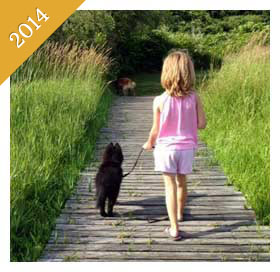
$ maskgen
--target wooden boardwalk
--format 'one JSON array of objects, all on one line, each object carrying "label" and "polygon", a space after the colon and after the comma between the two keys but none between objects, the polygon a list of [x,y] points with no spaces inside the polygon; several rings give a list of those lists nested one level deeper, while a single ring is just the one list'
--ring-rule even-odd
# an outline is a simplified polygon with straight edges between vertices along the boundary
[{"label": "wooden boardwalk", "polygon": [[[257,226],[254,211],[246,206],[244,197],[231,186],[226,186],[227,180],[220,167],[209,162],[209,152],[205,144],[199,142],[199,148],[195,158],[194,171],[188,178],[188,189],[189,195],[185,210],[185,221],[180,224],[180,228],[184,233],[184,240],[174,242],[167,238],[163,231],[169,223],[165,206],[164,188],[161,174],[153,170],[153,156],[151,151],[143,153],[134,172],[123,180],[121,190],[115,210],[117,217],[103,219],[95,208],[95,193],[93,180],[95,176],[97,167],[100,163],[98,160],[106,145],[111,142],[119,142],[123,149],[124,157],[123,169],[125,173],[131,168],[143,143],[147,138],[152,121],[152,97],[120,97],[115,102],[111,110],[111,116],[107,128],[102,129],[102,133],[97,145],[98,151],[97,162],[93,162],[91,166],[81,173],[81,177],[76,191],[68,201],[59,218],[44,252],[39,261],[270,261],[270,232],[269,227]],[[151,224],[148,220],[155,220]]]}]

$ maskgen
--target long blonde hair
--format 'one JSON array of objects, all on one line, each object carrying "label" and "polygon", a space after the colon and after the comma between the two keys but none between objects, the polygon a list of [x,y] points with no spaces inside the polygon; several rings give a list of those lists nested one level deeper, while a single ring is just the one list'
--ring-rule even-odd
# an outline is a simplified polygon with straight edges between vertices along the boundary
[{"label": "long blonde hair", "polygon": [[195,74],[193,62],[188,54],[180,50],[178,50],[171,53],[165,58],[162,69],[161,78],[161,84],[164,89],[166,89],[167,93],[172,96],[185,96],[189,94],[193,91],[192,87],[194,86],[195,80]]}]

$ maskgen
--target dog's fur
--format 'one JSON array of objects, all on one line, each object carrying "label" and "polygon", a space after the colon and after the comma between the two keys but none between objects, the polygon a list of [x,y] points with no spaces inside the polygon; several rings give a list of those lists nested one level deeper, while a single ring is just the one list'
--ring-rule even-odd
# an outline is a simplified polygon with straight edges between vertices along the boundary
[{"label": "dog's fur", "polygon": [[136,89],[135,91],[136,85],[136,83],[130,79],[128,78],[120,78],[115,81],[114,82],[115,87],[117,90],[119,94],[126,96],[130,94],[130,91],[135,97],[136,93]]},{"label": "dog's fur", "polygon": [[[101,209],[100,210],[100,215],[104,217],[107,216],[113,216],[113,208],[116,202],[119,192],[123,176],[123,171],[121,165],[123,161],[123,157],[122,150],[119,144],[117,142],[114,146],[111,142],[106,148],[103,156],[103,160],[100,166],[95,179],[96,191],[97,208]],[[105,211],[105,203],[108,199],[107,208],[107,214]]]}]

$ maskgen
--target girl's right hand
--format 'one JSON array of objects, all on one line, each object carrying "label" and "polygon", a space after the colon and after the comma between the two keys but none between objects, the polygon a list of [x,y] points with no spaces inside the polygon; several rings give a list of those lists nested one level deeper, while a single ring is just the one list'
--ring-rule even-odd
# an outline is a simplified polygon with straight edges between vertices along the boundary
[{"label": "girl's right hand", "polygon": [[148,141],[145,143],[144,144],[142,147],[144,150],[152,150],[153,149],[153,145]]}]

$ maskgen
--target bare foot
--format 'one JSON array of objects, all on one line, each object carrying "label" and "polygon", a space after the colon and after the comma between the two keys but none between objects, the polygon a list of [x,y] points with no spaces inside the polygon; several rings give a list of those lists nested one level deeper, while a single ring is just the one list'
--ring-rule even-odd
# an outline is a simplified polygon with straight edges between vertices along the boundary
[{"label": "bare foot", "polygon": [[168,236],[170,238],[174,241],[177,241],[182,239],[182,236],[180,235],[178,230],[173,230],[169,227],[167,227],[164,231]]}]

